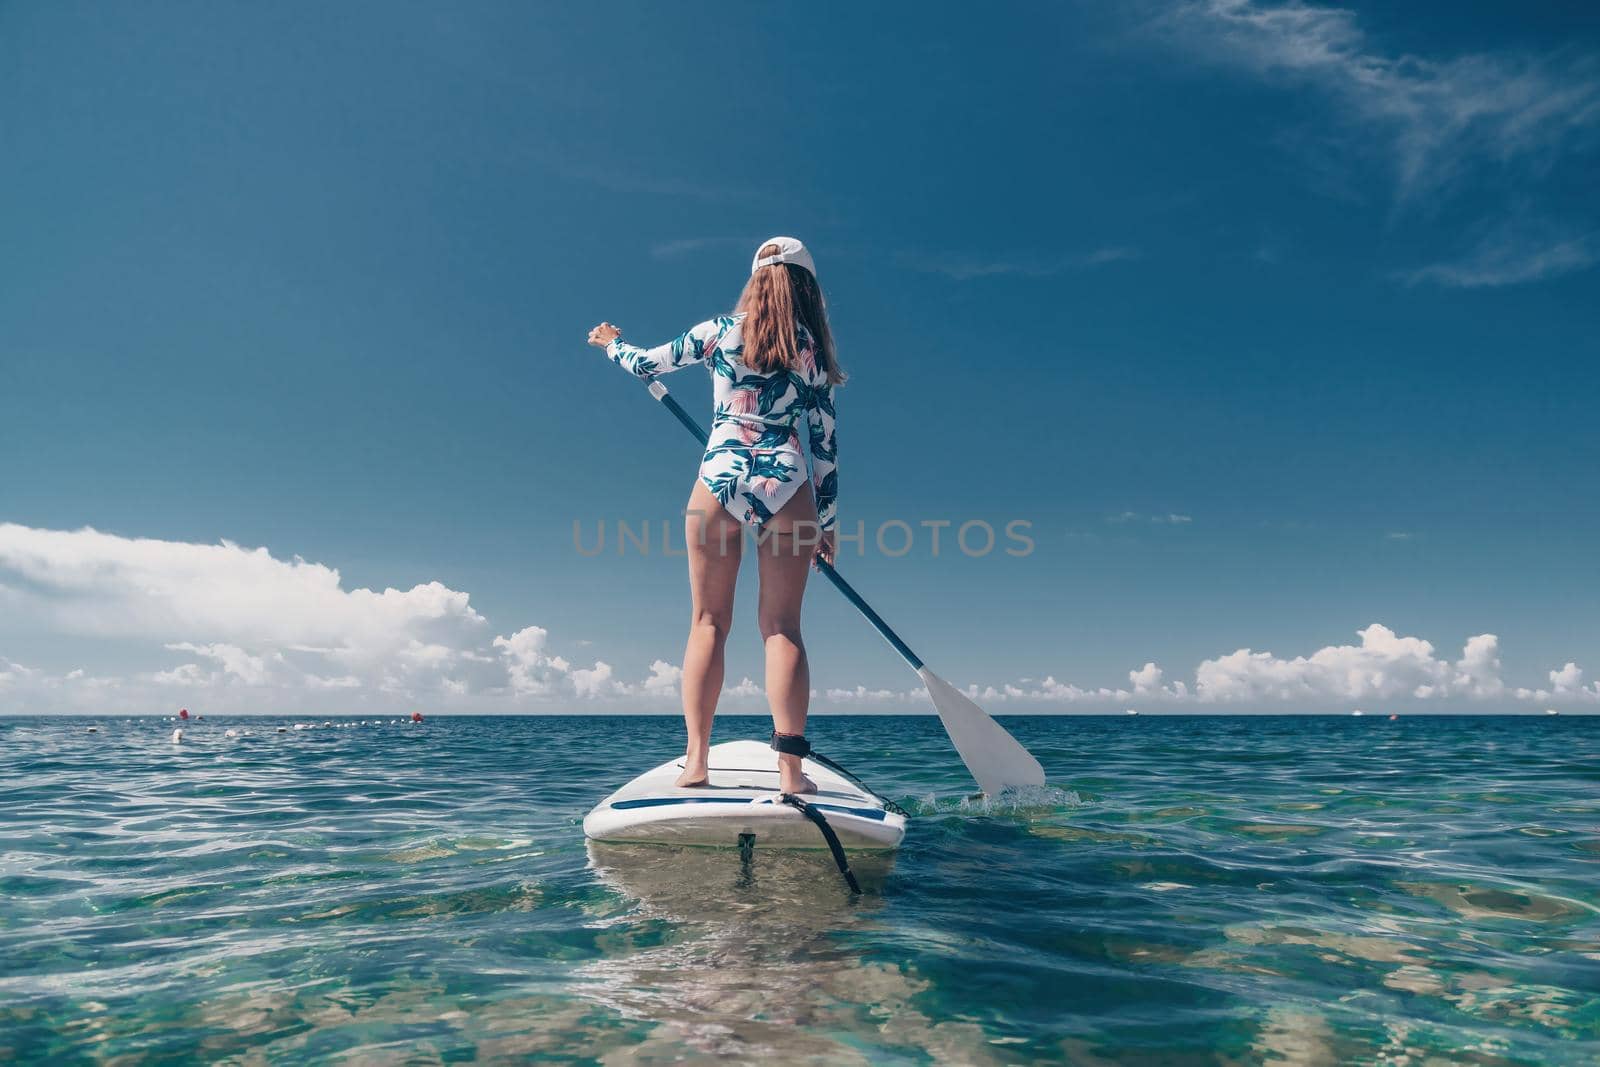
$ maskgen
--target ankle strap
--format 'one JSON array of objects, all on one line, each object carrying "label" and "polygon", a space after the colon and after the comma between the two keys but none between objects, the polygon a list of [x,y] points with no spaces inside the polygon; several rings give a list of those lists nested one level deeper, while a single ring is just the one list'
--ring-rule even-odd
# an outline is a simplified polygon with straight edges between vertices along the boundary
[{"label": "ankle strap", "polygon": [[770,744],[772,749],[782,754],[805,757],[811,754],[811,745],[803,734],[785,734],[774,731],[771,736]]}]

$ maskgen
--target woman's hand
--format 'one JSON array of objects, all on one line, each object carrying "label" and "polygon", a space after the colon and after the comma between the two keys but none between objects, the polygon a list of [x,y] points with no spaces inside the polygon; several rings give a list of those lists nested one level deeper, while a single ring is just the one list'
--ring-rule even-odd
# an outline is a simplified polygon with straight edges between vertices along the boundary
[{"label": "woman's hand", "polygon": [[610,342],[620,336],[620,329],[607,322],[602,322],[589,331],[588,344],[598,347],[604,348],[608,346]]},{"label": "woman's hand", "polygon": [[830,529],[822,532],[814,554],[813,567],[817,567],[820,563],[825,562],[831,565],[835,557],[836,540],[835,531]]}]

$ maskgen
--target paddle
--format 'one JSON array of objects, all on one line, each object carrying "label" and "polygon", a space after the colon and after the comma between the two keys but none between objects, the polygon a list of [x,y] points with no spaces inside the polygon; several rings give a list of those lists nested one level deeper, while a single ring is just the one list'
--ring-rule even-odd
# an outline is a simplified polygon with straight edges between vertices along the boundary
[{"label": "paddle", "polygon": [[[972,700],[931,671],[828,561],[817,559],[818,569],[919,675],[958,754],[984,793],[995,796],[1008,787],[1044,786],[1046,777],[1039,762],[1012,736]],[[649,391],[704,445],[708,440],[706,432],[676,401],[658,379],[647,379]]]}]

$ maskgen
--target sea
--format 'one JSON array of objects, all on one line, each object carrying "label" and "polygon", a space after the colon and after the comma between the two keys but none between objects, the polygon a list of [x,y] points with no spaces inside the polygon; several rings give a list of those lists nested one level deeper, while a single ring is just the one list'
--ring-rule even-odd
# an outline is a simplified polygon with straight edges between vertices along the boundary
[{"label": "sea", "polygon": [[[854,856],[866,892],[852,897],[825,853],[763,853],[585,845],[582,816],[618,784],[681,751],[681,723],[652,716],[432,717],[427,719],[207,716],[174,745],[166,717],[0,717],[0,1063],[442,1063],[447,1062],[941,1064],[1592,1064],[1600,1061],[1600,716],[1443,716],[1021,717],[1002,720],[1044,763],[1050,785],[1021,795],[980,798],[934,716],[814,717],[813,744],[913,813],[904,847],[890,859]],[[769,719],[720,717],[715,740],[766,737]]]}]

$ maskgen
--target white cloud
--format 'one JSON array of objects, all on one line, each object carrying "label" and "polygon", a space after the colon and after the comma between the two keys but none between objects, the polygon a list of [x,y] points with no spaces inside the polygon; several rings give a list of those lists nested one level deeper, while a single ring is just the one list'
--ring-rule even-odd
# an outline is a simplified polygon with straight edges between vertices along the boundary
[{"label": "white cloud", "polygon": [[1021,256],[1004,258],[988,258],[946,253],[907,254],[900,257],[902,263],[913,270],[942,275],[958,282],[986,277],[1007,276],[1042,278],[1067,272],[1138,260],[1143,256],[1139,249],[1128,246],[1106,246],[1085,252],[1052,257]]},{"label": "white cloud", "polygon": [[1128,673],[1135,693],[1142,695],[1159,691],[1164,671],[1153,662],[1149,662],[1139,669]]},{"label": "white cloud", "polygon": [[744,677],[738,684],[724,689],[723,696],[735,699],[740,699],[764,696],[764,689],[758,684],[748,677]]},{"label": "white cloud", "polygon": [[[604,660],[582,668],[553,652],[550,631],[532,625],[495,637],[464,594],[434,582],[399,591],[344,590],[337,571],[298,559],[280,560],[261,549],[125,538],[90,530],[63,533],[0,523],[0,617],[35,634],[93,637],[145,660],[140,669],[119,675],[71,663],[58,668],[30,667],[0,656],[0,692],[3,710],[138,710],[207,700],[212,710],[273,710],[287,694],[300,708],[384,705],[426,697],[432,706],[502,710],[617,705],[661,709],[681,687],[681,667],[657,658],[636,682]],[[966,689],[975,700],[1023,710],[1138,704],[1292,710],[1364,702],[1427,702],[1497,709],[1518,701],[1600,703],[1600,683],[1588,683],[1574,662],[1549,672],[1547,685],[1511,688],[1503,681],[1499,639],[1490,633],[1471,636],[1456,659],[1438,656],[1432,643],[1373,624],[1358,632],[1359,644],[1332,645],[1292,658],[1246,648],[1200,662],[1191,681],[1173,679],[1153,660],[1128,672],[1125,685],[1088,687],[1046,676]],[[819,705],[925,707],[921,688],[894,689],[859,686],[826,689]],[[762,687],[747,676],[724,691],[729,703],[761,699]]]},{"label": "white cloud", "polygon": [[1306,657],[1284,659],[1269,653],[1244,649],[1201,663],[1196,672],[1195,697],[1201,703],[1229,703],[1245,701],[1315,702],[1375,700],[1403,698],[1484,697],[1498,695],[1503,689],[1498,678],[1497,640],[1494,635],[1479,635],[1468,640],[1462,660],[1453,665],[1436,657],[1432,643],[1416,637],[1402,637],[1378,623],[1359,631],[1360,645],[1327,646]]},{"label": "white cloud", "polygon": [[581,698],[594,699],[624,694],[628,688],[613,679],[613,668],[605,662],[597,661],[592,668],[571,671],[571,679],[576,695]]},{"label": "white cloud", "polygon": [[1440,61],[1412,55],[1385,55],[1371,43],[1352,10],[1300,3],[1266,5],[1247,0],[1184,0],[1171,6],[1155,26],[1192,54],[1243,68],[1264,77],[1313,88],[1338,105],[1343,116],[1366,134],[1379,134],[1391,157],[1402,198],[1416,197],[1448,185],[1473,164],[1545,163],[1600,120],[1600,80],[1584,58],[1571,63],[1510,54],[1468,54]]},{"label": "white cloud", "polygon": [[546,655],[545,649],[549,631],[539,626],[529,626],[508,636],[497,636],[492,645],[500,651],[506,664],[511,686],[516,693],[523,695],[543,695],[552,691],[558,677],[568,670],[564,660]]},{"label": "white cloud", "polygon": [[[1450,707],[1508,710],[1516,701],[1600,702],[1600,683],[1582,686],[1583,671],[1573,664],[1549,673],[1549,689],[1510,688],[1502,681],[1499,641],[1492,633],[1469,637],[1458,659],[1439,658],[1430,642],[1414,636],[1400,636],[1384,625],[1373,624],[1358,632],[1360,644],[1326,646],[1307,655],[1287,658],[1246,648],[1200,662],[1193,683],[1166,680],[1166,672],[1153,661],[1128,672],[1127,687],[1088,687],[1060,681],[1053,676],[985,686],[969,685],[964,691],[978,703],[998,705],[997,710],[1046,710],[1076,705],[1097,709],[1133,702],[1209,710],[1227,708],[1274,710],[1324,709],[1374,701],[1403,705],[1449,702]],[[924,700],[922,689],[876,690],[828,689],[830,702],[867,704]]]},{"label": "white cloud", "polygon": [[1565,702],[1581,702],[1600,703],[1600,681],[1584,686],[1583,681],[1584,671],[1576,663],[1568,662],[1561,669],[1548,671],[1549,687],[1534,689],[1518,688],[1515,695],[1522,700]]},{"label": "white cloud", "polygon": [[97,636],[139,636],[172,643],[195,641],[250,647],[300,648],[352,663],[371,663],[399,654],[424,657],[442,641],[456,646],[477,638],[487,623],[468,603],[468,595],[431,581],[406,590],[342,589],[339,571],[300,559],[278,560],[264,548],[249,550],[227,541],[212,545],[123,537],[87,528],[75,531],[37,529],[0,523],[0,588],[9,608],[56,632]]},{"label": "white cloud", "polygon": [[682,667],[657,659],[650,666],[650,675],[641,683],[640,688],[643,693],[664,695],[677,693],[682,674]]},{"label": "white cloud", "polygon": [[1194,522],[1191,515],[1171,512],[1146,515],[1130,510],[1106,516],[1106,522],[1114,524],[1123,524],[1145,522],[1157,525],[1188,525]]},{"label": "white cloud", "polygon": [[[231,705],[271,706],[264,690],[348,701],[354,693],[387,697],[491,698],[499,706],[565,698],[659,697],[674,689],[677,667],[659,660],[638,688],[616,678],[606,662],[581,670],[549,650],[549,633],[536,625],[491,639],[488,623],[470,604],[468,595],[432,581],[404,590],[344,589],[338,570],[300,559],[277,559],[264,548],[246,549],[227,541],[212,545],[126,537],[89,529],[57,531],[0,523],[0,609],[33,632],[93,638],[156,660],[149,668],[120,677],[89,677],[81,670],[60,676],[0,659],[0,688],[15,696],[25,688],[31,706],[60,706],[88,688],[123,691],[126,707],[142,701],[165,703],[179,690],[204,690]],[[170,663],[172,652],[196,657],[188,662]]]},{"label": "white cloud", "polygon": [[18,684],[36,676],[38,672],[0,656],[0,691],[10,685]]},{"label": "white cloud", "polygon": [[153,672],[147,676],[148,680],[159,686],[170,686],[186,688],[204,687],[211,685],[217,680],[197,663],[186,663],[169,670]]},{"label": "white cloud", "polygon": [[917,699],[921,694],[922,690],[894,690],[882,688],[870,689],[859,685],[854,688],[829,688],[823,694],[827,702],[845,704],[855,703],[876,704],[895,702],[906,702]]},{"label": "white cloud", "polygon": [[672,260],[684,258],[694,253],[717,248],[744,248],[753,253],[758,246],[759,237],[724,237],[687,238],[658,242],[651,245],[649,250],[652,257],[659,260]]},{"label": "white cloud", "polygon": [[199,645],[187,642],[179,642],[166,645],[167,649],[173,651],[185,651],[214,660],[220,664],[225,673],[236,678],[245,685],[257,686],[266,684],[269,677],[268,663],[269,657],[275,665],[283,662],[281,654],[273,653],[269,656],[253,656],[236,646],[218,643]]},{"label": "white cloud", "polygon": [[1600,247],[1592,234],[1568,232],[1552,224],[1515,217],[1496,224],[1481,235],[1470,250],[1461,256],[1397,274],[1398,279],[1410,285],[1429,284],[1450,288],[1484,288],[1530,283],[1587,269],[1600,260]]},{"label": "white cloud", "polygon": [[1466,642],[1461,659],[1456,664],[1450,692],[1474,698],[1491,698],[1500,696],[1506,689],[1500,677],[1501,665],[1497,636],[1490,634],[1472,636]]}]

